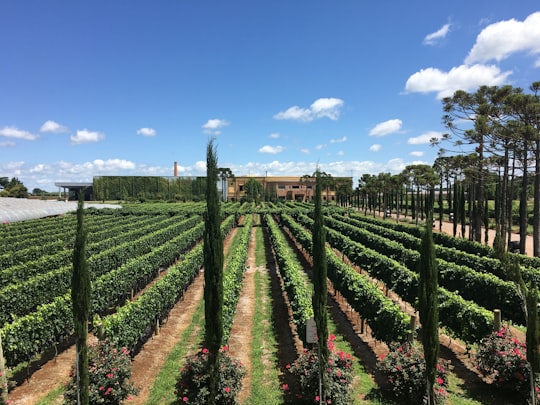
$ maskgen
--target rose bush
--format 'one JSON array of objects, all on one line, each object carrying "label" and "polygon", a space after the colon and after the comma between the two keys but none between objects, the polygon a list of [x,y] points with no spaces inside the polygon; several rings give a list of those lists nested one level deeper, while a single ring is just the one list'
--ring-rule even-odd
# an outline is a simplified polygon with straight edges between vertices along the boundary
[{"label": "rose bush", "polygon": [[[335,336],[331,335],[327,343],[330,350],[330,356],[325,368],[324,378],[326,379],[328,390],[324,402],[338,405],[351,403],[350,394],[350,386],[352,379],[352,358],[350,354],[335,350]],[[301,392],[295,394],[296,402],[313,403],[319,403],[319,376],[318,353],[317,347],[310,350],[305,349],[292,366],[287,366],[288,370],[296,377],[299,382]],[[281,387],[288,391],[288,386]],[[295,393],[289,393],[290,396]]]},{"label": "rose bush", "polygon": [[[203,405],[208,403],[209,388],[208,390],[209,377],[207,364],[209,355],[208,349],[203,348],[193,356],[189,357],[181,371],[176,383],[175,395],[178,403],[197,404]],[[228,351],[228,347],[224,346],[218,354],[218,370],[219,376],[218,389],[218,393],[216,397],[217,403],[225,405],[232,405],[237,403],[236,399],[241,388],[242,379],[245,374],[245,368],[240,361],[230,358]]]},{"label": "rose bush", "polygon": [[[379,358],[378,368],[385,375],[388,382],[391,387],[391,391],[394,397],[398,399],[400,403],[421,404],[426,400],[425,396],[426,392],[426,365],[423,353],[423,347],[418,343],[392,344],[387,355],[381,355]],[[447,371],[450,363],[442,359],[439,359],[434,386],[435,398],[438,404],[443,404],[448,396],[447,388],[448,386],[448,380]]]},{"label": "rose bush", "polygon": [[[132,370],[132,364],[128,349],[123,348],[119,350],[110,343],[106,341],[100,341],[98,344],[89,346],[89,378],[90,382],[89,389],[89,402],[93,404],[120,404],[138,391],[129,381]],[[64,394],[64,399],[66,404],[72,404],[77,403],[77,388],[75,366],[72,366],[70,373],[70,380],[66,386]]]},{"label": "rose bush", "polygon": [[[482,340],[475,356],[478,370],[485,376],[493,379],[493,383],[498,387],[515,391],[525,398],[530,396],[530,367],[526,358],[526,344],[521,342],[516,338],[512,336],[508,328],[504,327],[499,330],[492,333]],[[538,393],[538,386],[536,389]]]}]

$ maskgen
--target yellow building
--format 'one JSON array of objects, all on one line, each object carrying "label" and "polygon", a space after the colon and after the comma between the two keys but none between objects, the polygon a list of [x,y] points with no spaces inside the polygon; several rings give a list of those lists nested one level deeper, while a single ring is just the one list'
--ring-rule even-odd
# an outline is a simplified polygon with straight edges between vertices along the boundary
[{"label": "yellow building", "polygon": [[[262,187],[262,194],[274,199],[285,201],[312,201],[315,190],[315,178],[311,177],[305,178],[301,176],[236,176],[228,179],[227,196],[227,201],[239,201],[246,196],[246,183],[252,179],[258,182]],[[323,188],[322,195],[323,201],[336,201],[336,187],[330,186]],[[332,177],[333,184],[349,184],[352,191],[352,177]]]}]

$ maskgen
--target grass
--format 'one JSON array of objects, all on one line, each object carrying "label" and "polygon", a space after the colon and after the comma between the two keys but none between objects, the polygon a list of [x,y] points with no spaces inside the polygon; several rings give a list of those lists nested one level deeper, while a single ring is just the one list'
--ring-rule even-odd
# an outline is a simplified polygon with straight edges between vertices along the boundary
[{"label": "grass", "polygon": [[[185,329],[176,345],[169,355],[164,365],[160,371],[151,388],[149,397],[145,404],[149,405],[172,404],[176,400],[174,392],[176,381],[180,368],[183,363],[186,356],[192,345],[185,344],[193,340],[193,335],[195,331],[204,328],[204,302],[200,301],[189,327]],[[197,338],[203,335],[198,334]]]},{"label": "grass", "polygon": [[[272,320],[273,316],[272,303],[270,296],[270,279],[268,273],[257,270],[255,274],[255,296],[259,298],[254,315],[252,335],[253,339],[251,344],[252,370],[250,395],[246,402],[250,404],[279,404],[283,402],[280,386],[277,353],[277,343]],[[266,267],[266,254],[263,237],[262,228],[256,227],[256,265]]]}]

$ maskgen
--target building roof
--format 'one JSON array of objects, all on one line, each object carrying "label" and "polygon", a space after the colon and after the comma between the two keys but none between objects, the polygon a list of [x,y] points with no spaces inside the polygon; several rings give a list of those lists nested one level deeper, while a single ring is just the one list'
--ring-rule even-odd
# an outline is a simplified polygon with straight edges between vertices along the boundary
[{"label": "building roof", "polygon": [[59,187],[68,188],[76,188],[89,187],[94,186],[92,182],[87,183],[85,182],[65,182],[59,181],[61,182],[54,182],[55,186]]}]

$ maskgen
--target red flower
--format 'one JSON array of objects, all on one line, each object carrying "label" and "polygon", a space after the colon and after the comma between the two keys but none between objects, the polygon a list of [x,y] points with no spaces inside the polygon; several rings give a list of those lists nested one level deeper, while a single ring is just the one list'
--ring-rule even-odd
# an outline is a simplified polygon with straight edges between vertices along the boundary
[{"label": "red flower", "polygon": [[443,379],[439,377],[438,378],[437,376],[436,381],[439,385],[442,385],[443,383]]},{"label": "red flower", "polygon": [[226,386],[224,389],[225,392],[228,393],[229,393],[231,389],[229,388],[231,387]]},{"label": "red flower", "polygon": [[380,355],[379,358],[380,360],[384,360],[386,356],[386,354],[384,353]]},{"label": "red flower", "polygon": [[285,384],[282,384],[281,388],[285,391],[289,390],[289,385],[284,383]]},{"label": "red flower", "polygon": [[207,354],[209,352],[207,348],[203,348],[202,351],[203,354]]}]

